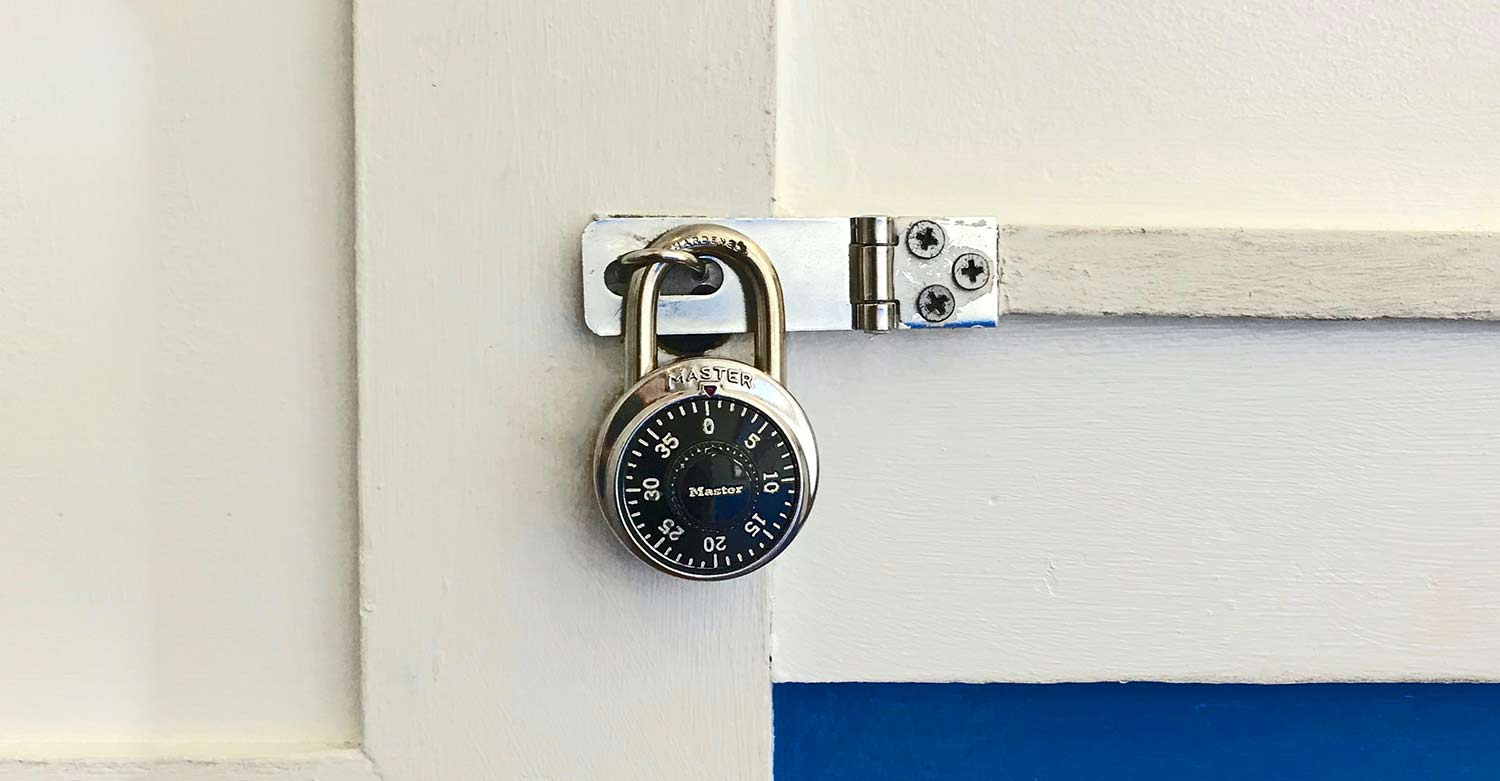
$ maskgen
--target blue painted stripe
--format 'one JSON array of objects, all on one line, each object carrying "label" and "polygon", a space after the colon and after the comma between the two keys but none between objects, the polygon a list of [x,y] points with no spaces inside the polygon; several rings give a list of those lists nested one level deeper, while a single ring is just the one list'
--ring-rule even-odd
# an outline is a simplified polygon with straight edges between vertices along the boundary
[{"label": "blue painted stripe", "polygon": [[1100,684],[791,684],[774,686],[775,776],[779,781],[1014,779],[1066,780],[1077,779],[1287,779],[1500,779],[1500,684],[1311,684],[1293,685],[1116,683]]}]

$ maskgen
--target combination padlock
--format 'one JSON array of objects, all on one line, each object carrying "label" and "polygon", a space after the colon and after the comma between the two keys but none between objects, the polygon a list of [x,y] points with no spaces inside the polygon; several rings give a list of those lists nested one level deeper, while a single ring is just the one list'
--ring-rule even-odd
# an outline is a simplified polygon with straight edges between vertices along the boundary
[{"label": "combination padlock", "polygon": [[[785,318],[781,287],[771,260],[759,246],[739,231],[710,223],[675,228],[620,260],[635,265],[624,301],[624,331],[629,387],[609,413],[599,434],[594,460],[596,494],[605,519],[618,538],[641,560],[668,574],[692,580],[722,580],[744,575],[762,566],[785,550],[805,522],[815,495],[818,464],[813,432],[799,403],[785,387]],[[722,262],[740,275],[754,337],[755,364],[697,355],[657,368],[656,321],[661,280],[670,262],[701,266],[706,256]]]}]

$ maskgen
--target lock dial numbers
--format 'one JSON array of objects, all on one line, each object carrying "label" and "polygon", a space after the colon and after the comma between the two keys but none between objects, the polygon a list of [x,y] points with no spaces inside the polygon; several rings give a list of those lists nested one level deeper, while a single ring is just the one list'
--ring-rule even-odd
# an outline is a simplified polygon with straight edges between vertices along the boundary
[{"label": "lock dial numbers", "polygon": [[624,450],[615,491],[627,529],[661,565],[697,577],[718,577],[757,567],[780,550],[803,499],[798,458],[783,429],[761,409],[733,397],[699,395],[660,408],[635,430]]}]

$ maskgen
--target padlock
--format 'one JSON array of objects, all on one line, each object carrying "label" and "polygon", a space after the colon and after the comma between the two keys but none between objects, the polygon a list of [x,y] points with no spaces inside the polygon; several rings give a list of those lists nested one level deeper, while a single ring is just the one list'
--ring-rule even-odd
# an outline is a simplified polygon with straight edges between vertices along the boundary
[{"label": "padlock", "polygon": [[[624,329],[629,387],[605,418],[593,457],[598,502],[609,527],[633,554],[659,571],[690,580],[723,580],[751,573],[784,551],[806,521],[816,491],[818,463],[813,431],[801,406],[784,385],[785,316],[780,283],[770,258],[756,243],[738,231],[714,224],[695,224],[672,229],[620,261],[635,265],[624,301]],[[718,357],[691,356],[657,367],[656,323],[660,284],[668,263],[702,264],[705,257],[720,261],[740,275],[754,337],[755,365]]]}]

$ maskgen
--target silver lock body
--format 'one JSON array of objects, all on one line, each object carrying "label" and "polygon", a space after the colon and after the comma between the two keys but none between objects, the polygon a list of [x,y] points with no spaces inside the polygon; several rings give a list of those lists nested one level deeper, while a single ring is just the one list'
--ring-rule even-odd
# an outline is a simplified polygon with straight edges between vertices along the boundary
[{"label": "silver lock body", "polygon": [[[725,580],[752,572],[782,553],[804,525],[813,503],[819,476],[814,433],[801,406],[782,383],[784,323],[779,284],[768,256],[743,234],[718,225],[692,225],[667,232],[640,253],[625,302],[627,370],[635,381],[612,408],[601,427],[594,454],[594,482],[600,509],[613,533],[636,557],[662,572],[692,580]],[[756,345],[756,365],[715,357],[691,357],[656,367],[655,314],[661,276],[667,263],[691,263],[706,255],[740,273],[749,302]]]}]

